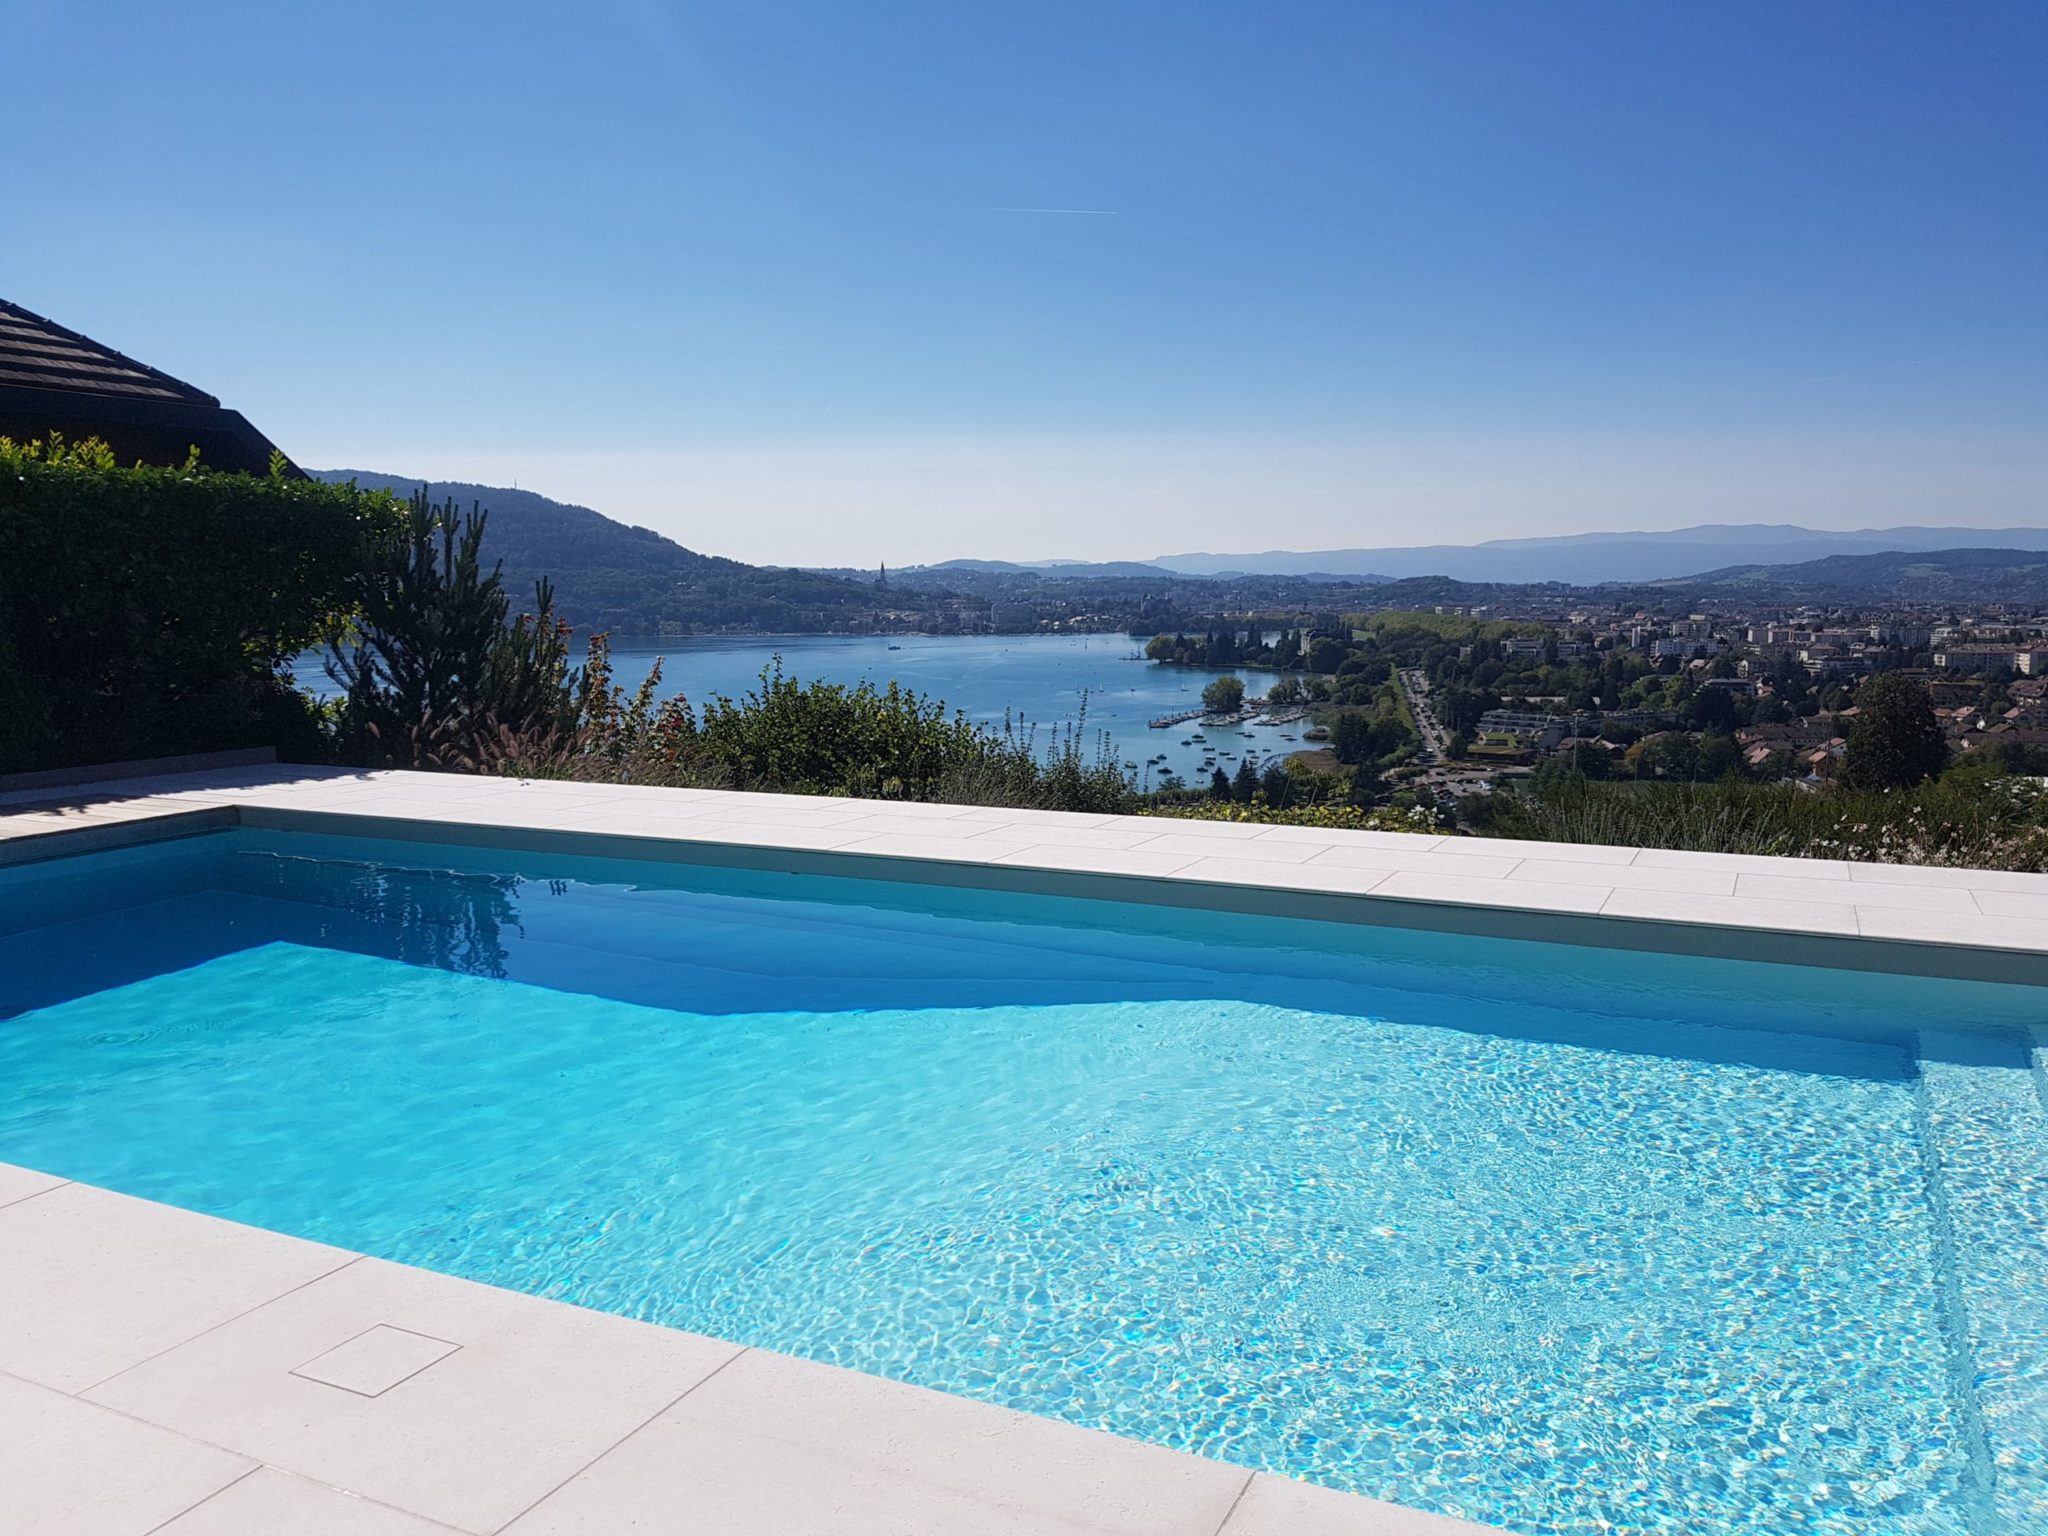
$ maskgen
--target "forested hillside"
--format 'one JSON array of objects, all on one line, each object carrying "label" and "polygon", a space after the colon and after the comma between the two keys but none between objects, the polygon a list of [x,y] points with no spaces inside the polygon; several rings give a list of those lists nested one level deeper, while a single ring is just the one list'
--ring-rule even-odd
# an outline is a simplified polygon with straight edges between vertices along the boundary
[{"label": "forested hillside", "polygon": [[480,505],[490,512],[484,553],[503,563],[507,590],[526,595],[542,575],[554,580],[558,610],[579,626],[634,634],[728,628],[776,632],[800,632],[860,627],[879,604],[873,587],[847,579],[748,564],[695,552],[649,529],[626,525],[585,507],[562,503],[528,490],[455,482],[427,482],[361,469],[312,470],[316,478],[407,494],[425,483],[432,499]]}]

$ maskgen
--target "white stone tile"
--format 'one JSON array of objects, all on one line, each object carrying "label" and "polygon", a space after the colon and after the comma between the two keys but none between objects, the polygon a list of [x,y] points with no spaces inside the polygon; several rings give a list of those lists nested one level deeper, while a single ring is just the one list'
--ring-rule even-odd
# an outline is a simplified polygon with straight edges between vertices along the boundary
[{"label": "white stone tile", "polygon": [[665,1419],[799,1445],[844,1466],[862,1468],[884,1478],[913,1480],[997,1508],[1076,1522],[1099,1531],[1155,1536],[1214,1531],[1243,1483],[1244,1470],[1151,1445],[929,1390],[762,1351],[750,1351],[675,1405]]},{"label": "white stone tile", "polygon": [[1236,839],[1220,845],[1216,839],[1168,833],[1150,839],[1139,846],[1143,851],[1187,855],[1191,857],[1223,856],[1272,864],[1303,864],[1319,851],[1318,846],[1310,843],[1272,841],[1259,838]]},{"label": "white stone tile", "polygon": [[14,812],[0,817],[0,838],[25,838],[66,832],[77,829],[87,824],[78,817],[47,812]]},{"label": "white stone tile", "polygon": [[[734,1356],[737,1346],[371,1259],[364,1259],[116,1377],[87,1394],[93,1400],[214,1443],[226,1444],[275,1466],[468,1530],[491,1532],[542,1497]],[[293,1369],[379,1324],[458,1342],[463,1348],[373,1399],[292,1375]]]},{"label": "white stone tile", "polygon": [[0,1206],[5,1206],[62,1186],[68,1181],[57,1176],[10,1164],[0,1163]]},{"label": "white stone tile", "polygon": [[1219,840],[1248,840],[1262,837],[1270,828],[1260,823],[1227,821],[1161,815],[1119,819],[1126,824],[1134,821],[1151,828],[1159,835],[1174,833]]},{"label": "white stone tile", "polygon": [[380,1324],[295,1368],[292,1374],[364,1396],[377,1397],[459,1350],[460,1344]]},{"label": "white stone tile", "polygon": [[951,823],[960,821],[970,808],[962,805],[940,802],[870,799],[847,797],[835,801],[863,815],[887,815],[923,823]]},{"label": "white stone tile", "polygon": [[1637,849],[1633,863],[1640,867],[1723,869],[1741,873],[1783,876],[1788,875],[1810,879],[1849,879],[1853,866],[1847,861],[1703,852],[1649,848]]},{"label": "white stone tile", "polygon": [[1608,866],[1627,865],[1634,861],[1639,850],[1623,846],[1477,837],[1446,837],[1439,844],[1440,852],[1463,856],[1533,858]]},{"label": "white stone tile", "polygon": [[682,829],[692,826],[701,828],[730,815],[729,810],[714,803],[687,803],[678,805],[637,806],[614,803],[579,815],[575,822],[576,827],[597,831],[655,836],[670,835],[670,829]]},{"label": "white stone tile", "polygon": [[1021,852],[998,857],[993,863],[1057,870],[1137,876],[1160,876],[1169,875],[1193,862],[1190,856],[1125,850],[1046,845],[1036,845]]},{"label": "white stone tile", "polygon": [[0,809],[0,831],[32,825],[47,827],[77,827],[118,824],[154,818],[175,813],[211,809],[211,802],[201,798],[181,797],[120,798],[56,807],[35,806],[13,811]]},{"label": "white stone tile", "polygon": [[2017,894],[2048,895],[2048,875],[2015,871],[1981,870],[1957,867],[1904,865],[1852,862],[1849,866],[1852,881],[1886,884],[1940,886],[1961,889],[2008,891]]},{"label": "white stone tile", "polygon": [[1377,1501],[1263,1473],[1253,1476],[1218,1536],[1510,1536],[1499,1528]]},{"label": "white stone tile", "polygon": [[263,805],[254,809],[285,812],[310,818],[334,818],[342,820],[372,818],[414,821],[442,821],[462,826],[491,824],[469,809],[443,799],[393,794],[370,797],[340,805],[301,804],[293,802]]},{"label": "white stone tile", "polygon": [[449,1536],[454,1529],[361,1497],[268,1467],[261,1467],[154,1531],[149,1536]]},{"label": "white stone tile", "polygon": [[1314,856],[1313,863],[1348,867],[1381,869],[1419,874],[1444,874],[1468,879],[1503,878],[1521,861],[1510,857],[1487,858],[1475,855],[1447,855],[1434,849],[1413,851],[1391,846],[1345,844],[1320,851]]},{"label": "white stone tile", "polygon": [[112,829],[148,821],[178,818],[189,820],[202,816],[218,818],[232,815],[232,808],[201,798],[126,801],[104,806],[0,812],[0,831],[33,823],[50,830],[95,828]]},{"label": "white stone tile", "polygon": [[[958,840],[982,838],[991,835],[997,824],[980,821],[962,821],[957,818],[922,818],[885,810],[834,824],[833,830],[868,835],[944,836]],[[1026,845],[1035,840],[1031,837],[994,832],[995,836]]]},{"label": "white stone tile", "polygon": [[1428,852],[1458,840],[1431,833],[1414,833],[1292,825],[1271,825],[1260,829],[1260,840],[1309,842],[1323,845],[1364,847],[1375,846],[1414,852]]},{"label": "white stone tile", "polygon": [[1736,895],[1788,902],[1849,903],[1860,909],[1889,907],[1926,912],[1974,913],[1980,910],[1969,891],[1933,886],[1888,884],[1859,880],[1847,882],[1791,876],[1742,873],[1738,876]]},{"label": "white stone tile", "polygon": [[[573,831],[581,826],[583,816],[607,807],[608,802],[594,802],[581,806],[546,802],[510,803],[482,802],[463,807],[440,805],[430,814],[430,819],[443,819],[470,826]],[[350,809],[373,809],[367,806]]]},{"label": "white stone tile", "polygon": [[692,818],[762,827],[786,826],[821,829],[861,820],[875,813],[861,804],[843,799],[819,797],[807,803],[788,804],[785,797],[748,797],[722,807],[716,818]]},{"label": "white stone tile", "polygon": [[913,1477],[888,1475],[785,1438],[739,1433],[722,1427],[662,1417],[508,1525],[501,1536],[824,1536],[1100,1536],[1104,1527],[981,1502]]},{"label": "white stone tile", "polygon": [[1986,915],[2007,918],[2020,918],[2048,922],[2048,894],[2023,893],[1995,890],[1978,890],[1973,894],[1978,909]]},{"label": "white stone tile", "polygon": [[1392,871],[1313,864],[1280,864],[1225,855],[1200,859],[1179,872],[1175,879],[1206,881],[1220,883],[1362,896],[1390,877]]},{"label": "white stone tile", "polygon": [[1903,910],[1870,908],[1859,910],[1860,930],[1864,937],[1976,948],[2048,951],[2048,922],[2025,917],[1912,912]]},{"label": "white stone tile", "polygon": [[1141,845],[1156,835],[1151,822],[1135,818],[1123,818],[1121,824],[1104,827],[1071,825],[1044,821],[978,821],[961,824],[982,827],[990,838],[1036,846],[1080,847],[1111,849],[1127,849]]},{"label": "white stone tile", "polygon": [[1520,863],[1507,877],[1512,881],[1534,880],[1599,887],[1727,896],[1735,894],[1738,876],[1734,871],[1683,867],[1651,867],[1532,858]]},{"label": "white stone tile", "polygon": [[1605,887],[1514,880],[1494,877],[1470,877],[1455,873],[1395,871],[1373,888],[1373,898],[1392,898],[1484,906],[1584,913],[1598,912],[1611,892]]},{"label": "white stone tile", "polygon": [[972,863],[986,863],[1005,854],[1020,853],[1033,846],[1030,842],[1001,839],[986,835],[950,836],[893,832],[868,836],[840,845],[836,852]]},{"label": "white stone tile", "polygon": [[1104,827],[1128,823],[1139,818],[1101,814],[1046,810],[1042,809],[974,806],[960,809],[958,818],[964,821],[979,820],[1011,821],[1038,826],[1062,826],[1075,828]]},{"label": "white stone tile", "polygon": [[733,791],[689,787],[631,784],[606,784],[607,788],[617,793],[622,803],[656,805],[667,808],[717,804],[741,798]]},{"label": "white stone tile", "polygon": [[31,1383],[0,1375],[0,1531],[9,1536],[143,1536],[254,1469],[250,1460]]},{"label": "white stone tile", "polygon": [[356,1257],[348,1252],[79,1184],[69,1184],[0,1208],[0,1370],[69,1392],[80,1390],[345,1265]]},{"label": "white stone tile", "polygon": [[1618,889],[1610,894],[1601,910],[1603,915],[1676,923],[1851,935],[1857,934],[1857,909],[1846,904],[1780,901],[1739,896],[1726,897]]}]

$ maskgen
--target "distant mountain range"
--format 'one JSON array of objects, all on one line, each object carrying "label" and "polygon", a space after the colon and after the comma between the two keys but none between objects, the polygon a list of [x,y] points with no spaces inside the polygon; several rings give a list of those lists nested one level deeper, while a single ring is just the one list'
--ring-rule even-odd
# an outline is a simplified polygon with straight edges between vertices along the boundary
[{"label": "distant mountain range", "polygon": [[[1780,525],[1712,525],[1663,533],[1596,534],[1397,549],[1166,557],[1156,562],[1009,562],[966,559],[889,571],[886,588],[869,572],[762,567],[693,551],[655,532],[525,490],[460,482],[426,482],[430,496],[488,508],[486,555],[501,562],[514,601],[524,601],[543,574],[554,581],[559,611],[580,626],[631,634],[696,629],[787,633],[943,623],[962,601],[1017,604],[1029,628],[1033,609],[1168,626],[1216,612],[1495,600],[1517,587],[1608,588],[1608,598],[1683,603],[1723,600],[1941,604],[1999,600],[2048,606],[2048,529],[1890,529],[1837,533]],[[408,494],[423,482],[381,471],[313,470],[317,478]]]},{"label": "distant mountain range", "polygon": [[1793,564],[1741,565],[1653,585],[1703,598],[1783,600],[1929,605],[1991,601],[2048,605],[2048,553],[2038,549],[1969,547],[1927,551],[1891,551],[1868,554],[1840,554]]},{"label": "distant mountain range", "polygon": [[1603,533],[1490,540],[1474,544],[1239,554],[1189,554],[1161,556],[1152,565],[1185,575],[1210,576],[1237,573],[1323,575],[1353,580],[1438,576],[1477,582],[1565,582],[1579,585],[1663,580],[1762,564],[1798,564],[1830,557],[1901,551],[1950,551],[1967,548],[2048,550],[2048,528],[1987,529],[1907,527],[1830,532],[1789,525],[1715,525],[1658,532]]}]

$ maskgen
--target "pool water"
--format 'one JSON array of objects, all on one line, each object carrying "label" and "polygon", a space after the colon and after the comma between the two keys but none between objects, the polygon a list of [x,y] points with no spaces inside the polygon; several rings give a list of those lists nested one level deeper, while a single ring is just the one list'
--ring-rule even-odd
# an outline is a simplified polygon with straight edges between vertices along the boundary
[{"label": "pool water", "polygon": [[0,873],[0,1159],[438,1270],[919,1383],[1358,1492],[1534,1533],[1767,1532],[1997,1536],[2048,1530],[2048,1131],[2033,1053],[2041,993],[2022,988],[1666,957],[1043,897],[244,831]]}]

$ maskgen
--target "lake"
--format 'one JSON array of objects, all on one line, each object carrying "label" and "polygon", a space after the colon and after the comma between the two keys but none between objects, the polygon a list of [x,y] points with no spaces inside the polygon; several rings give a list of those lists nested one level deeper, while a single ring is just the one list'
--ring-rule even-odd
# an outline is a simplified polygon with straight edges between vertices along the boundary
[{"label": "lake", "polygon": [[[683,693],[694,705],[716,693],[738,698],[755,685],[762,667],[779,652],[789,675],[804,680],[885,685],[891,678],[999,730],[1005,715],[1036,728],[1041,750],[1053,729],[1076,723],[1086,698],[1087,750],[1092,754],[1097,732],[1107,733],[1119,760],[1134,762],[1153,783],[1167,769],[1192,782],[1200,772],[1204,743],[1183,746],[1199,723],[1152,731],[1148,720],[1198,707],[1202,688],[1215,676],[1238,675],[1252,695],[1262,694],[1274,678],[1266,672],[1159,665],[1143,659],[1141,643],[1121,634],[982,636],[696,636],[651,640],[613,639],[615,678],[629,690],[638,686],[657,657],[665,657],[662,694]],[[1226,772],[1249,750],[1262,758],[1301,749],[1301,723],[1277,727],[1246,726],[1207,733]],[[324,697],[336,692],[316,658],[306,658],[297,670],[303,685]],[[1159,752],[1167,755],[1165,764],[1148,764]]]}]

